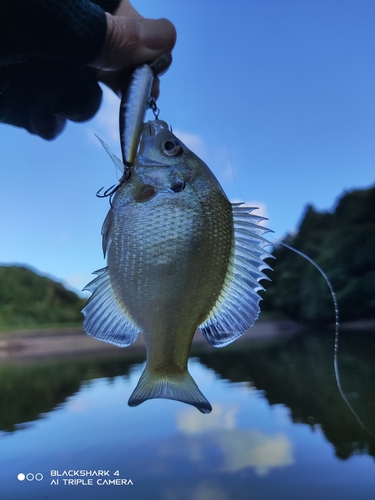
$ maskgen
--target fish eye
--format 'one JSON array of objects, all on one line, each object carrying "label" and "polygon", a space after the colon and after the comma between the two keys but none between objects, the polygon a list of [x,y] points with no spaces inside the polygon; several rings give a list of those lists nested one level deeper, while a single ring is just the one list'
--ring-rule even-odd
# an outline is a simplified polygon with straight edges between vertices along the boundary
[{"label": "fish eye", "polygon": [[175,156],[181,153],[182,151],[182,147],[181,145],[178,141],[170,139],[165,141],[162,145],[162,149],[163,153],[169,156]]}]

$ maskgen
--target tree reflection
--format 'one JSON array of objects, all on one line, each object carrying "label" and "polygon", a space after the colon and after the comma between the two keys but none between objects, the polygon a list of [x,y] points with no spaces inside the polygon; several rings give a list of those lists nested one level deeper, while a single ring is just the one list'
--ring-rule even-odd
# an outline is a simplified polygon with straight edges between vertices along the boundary
[{"label": "tree reflection", "polygon": [[5,365],[0,367],[0,430],[13,431],[22,428],[23,423],[39,419],[44,414],[55,408],[78,391],[84,382],[103,377],[111,379],[117,376],[126,376],[133,364],[140,361],[139,355],[133,358],[120,359],[116,358],[98,359],[64,360],[32,364]]},{"label": "tree reflection", "polygon": [[[375,456],[375,439],[363,430],[343,400],[337,388],[333,366],[333,332],[306,332],[282,343],[263,345],[238,342],[224,349],[216,349],[195,347],[194,352],[202,364],[212,369],[222,378],[234,382],[247,382],[260,391],[271,405],[281,404],[290,408],[292,422],[309,424],[313,430],[319,425],[328,441],[332,443],[339,458],[346,459],[354,454],[367,454]],[[84,383],[97,378],[113,379],[119,376],[128,376],[133,365],[144,361],[144,356],[134,353],[135,358],[128,354],[125,358],[121,351],[118,357],[61,360],[41,363],[8,365],[0,366],[0,430],[11,431],[19,429],[24,423],[36,420],[60,405],[79,390]],[[365,426],[375,435],[375,396],[374,392],[375,368],[375,338],[373,333],[346,332],[340,335],[339,367],[342,386],[347,398]]]},{"label": "tree reflection", "polygon": [[[271,405],[282,404],[290,408],[292,422],[309,424],[313,428],[319,424],[328,441],[334,445],[336,454],[340,459],[345,459],[356,453],[367,453],[375,457],[375,439],[361,427],[342,398],[338,390],[333,365],[333,332],[310,332],[293,338],[282,344],[257,347],[243,344],[218,351],[215,356],[204,353],[199,356],[200,361],[224,378],[234,382],[250,382],[262,392]],[[341,385],[350,403],[364,425],[371,433],[375,434],[375,392],[374,388],[375,372],[375,338],[372,332],[346,332],[340,335],[339,366]]]}]

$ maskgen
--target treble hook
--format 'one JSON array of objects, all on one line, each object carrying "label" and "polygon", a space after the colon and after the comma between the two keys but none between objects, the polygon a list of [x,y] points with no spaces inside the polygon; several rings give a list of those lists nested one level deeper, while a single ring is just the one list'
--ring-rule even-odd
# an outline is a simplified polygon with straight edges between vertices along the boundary
[{"label": "treble hook", "polygon": [[110,204],[112,208],[112,197],[115,193],[123,184],[125,182],[130,179],[131,171],[129,168],[125,168],[124,174],[117,185],[113,185],[107,189],[105,190],[103,194],[101,194],[101,191],[105,188],[103,187],[97,191],[96,195],[98,198],[102,198],[109,197],[110,199]]},{"label": "treble hook", "polygon": [[[103,198],[111,196],[117,190],[120,185],[119,184],[117,185],[113,185],[109,188],[105,190],[103,194],[100,194],[104,187],[101,188],[97,191],[96,196],[99,198]],[[116,188],[114,189],[112,191],[112,188]]]}]

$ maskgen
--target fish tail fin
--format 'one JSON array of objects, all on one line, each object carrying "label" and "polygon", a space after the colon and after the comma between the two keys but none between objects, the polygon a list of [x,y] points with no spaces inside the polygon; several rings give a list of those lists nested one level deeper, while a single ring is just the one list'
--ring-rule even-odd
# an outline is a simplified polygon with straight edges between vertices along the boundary
[{"label": "fish tail fin", "polygon": [[170,399],[180,401],[194,406],[203,413],[210,413],[212,409],[211,405],[202,393],[188,371],[181,375],[175,376],[159,376],[153,374],[146,368],[142,374],[135,389],[131,395],[128,402],[129,406],[137,406],[149,399],[158,398]]}]

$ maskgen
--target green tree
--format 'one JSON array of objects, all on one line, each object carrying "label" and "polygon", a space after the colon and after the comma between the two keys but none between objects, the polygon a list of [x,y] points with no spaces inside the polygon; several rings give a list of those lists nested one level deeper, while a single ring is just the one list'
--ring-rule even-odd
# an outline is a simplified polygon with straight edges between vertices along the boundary
[{"label": "green tree", "polygon": [[0,326],[2,330],[9,328],[17,328],[54,324],[74,324],[82,322],[81,310],[85,301],[77,296],[74,292],[68,290],[60,283],[39,275],[26,267],[16,266],[0,266]]},{"label": "green tree", "polygon": [[[327,274],[337,295],[341,319],[348,320],[375,318],[375,187],[365,190],[357,190],[344,194],[338,203],[334,212],[317,212],[311,205],[307,207],[298,231],[295,235],[289,235],[284,242],[301,251],[314,260]],[[311,322],[328,322],[333,320],[333,310],[332,301],[328,287],[319,272],[307,261],[284,247],[280,246],[273,251],[277,261],[272,262],[274,271],[270,275],[272,282],[267,287],[267,291],[264,295],[263,310],[279,311],[297,320]]]}]

